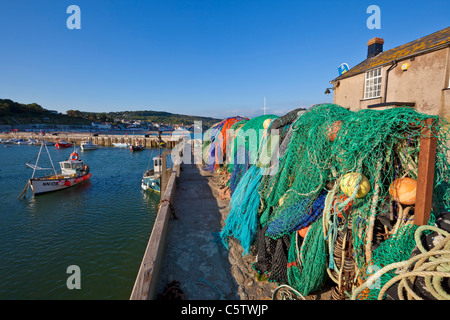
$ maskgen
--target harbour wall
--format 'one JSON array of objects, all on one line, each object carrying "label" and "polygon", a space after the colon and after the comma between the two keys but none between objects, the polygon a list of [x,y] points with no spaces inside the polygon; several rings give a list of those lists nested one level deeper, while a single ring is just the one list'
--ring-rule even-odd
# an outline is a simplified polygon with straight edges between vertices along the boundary
[{"label": "harbour wall", "polygon": [[[94,143],[106,147],[113,146],[113,143],[127,143],[135,145],[141,144],[147,148],[158,148],[158,136],[153,136],[147,137],[144,135],[132,135],[100,134],[96,136],[86,133],[58,133],[58,135],[48,134],[44,136],[29,132],[20,132],[18,133],[0,134],[0,139],[22,139],[26,140],[30,139],[39,140],[43,138],[44,140],[56,143],[59,139],[62,139],[80,146],[82,141],[90,140]],[[182,136],[166,136],[162,135],[162,139],[166,144],[165,148],[173,148],[178,141],[182,139]]]}]

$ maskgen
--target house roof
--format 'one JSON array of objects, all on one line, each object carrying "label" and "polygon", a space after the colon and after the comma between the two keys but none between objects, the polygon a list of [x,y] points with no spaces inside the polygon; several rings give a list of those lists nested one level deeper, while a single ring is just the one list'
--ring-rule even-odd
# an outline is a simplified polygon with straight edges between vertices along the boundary
[{"label": "house roof", "polygon": [[405,44],[389,50],[382,52],[375,56],[367,59],[363,61],[340,76],[334,79],[335,81],[347,78],[373,68],[382,66],[390,63],[395,60],[400,60],[403,58],[419,54],[420,53],[436,50],[446,45],[450,45],[450,27],[441,30]]}]

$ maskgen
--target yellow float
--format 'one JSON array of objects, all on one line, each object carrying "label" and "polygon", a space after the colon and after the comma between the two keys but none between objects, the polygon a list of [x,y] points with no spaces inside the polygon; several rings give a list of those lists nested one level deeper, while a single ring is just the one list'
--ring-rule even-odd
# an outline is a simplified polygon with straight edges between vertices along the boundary
[{"label": "yellow float", "polygon": [[[343,193],[348,197],[349,197],[353,194],[358,178],[358,173],[357,173],[351,172],[353,173],[348,173],[341,178],[340,183],[340,188]],[[358,198],[362,198],[366,196],[370,190],[370,183],[368,179],[368,178],[363,175],[362,176],[359,185],[359,187],[355,197]]]}]

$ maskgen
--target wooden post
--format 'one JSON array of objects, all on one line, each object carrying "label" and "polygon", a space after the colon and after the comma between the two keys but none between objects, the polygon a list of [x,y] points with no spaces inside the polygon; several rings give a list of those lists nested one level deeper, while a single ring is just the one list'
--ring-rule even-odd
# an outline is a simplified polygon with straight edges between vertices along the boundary
[{"label": "wooden post", "polygon": [[431,213],[431,209],[433,192],[434,176],[436,152],[437,143],[435,127],[433,124],[433,119],[431,117],[425,121],[425,126],[422,131],[422,135],[420,139],[420,147],[418,165],[418,172],[417,187],[414,220],[414,224],[421,226],[427,224]]},{"label": "wooden post", "polygon": [[164,151],[162,155],[162,165],[161,180],[160,189],[161,187],[160,193],[163,194],[167,185],[170,174],[169,170],[167,170],[167,155],[171,154],[170,153],[170,151]]}]

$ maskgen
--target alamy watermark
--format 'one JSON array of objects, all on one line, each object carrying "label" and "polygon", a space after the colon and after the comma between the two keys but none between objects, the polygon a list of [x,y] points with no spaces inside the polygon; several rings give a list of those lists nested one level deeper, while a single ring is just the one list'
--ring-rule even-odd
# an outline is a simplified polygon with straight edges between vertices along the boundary
[{"label": "alamy watermark", "polygon": [[71,275],[67,278],[66,283],[67,288],[70,290],[79,289],[77,290],[81,289],[81,270],[79,266],[75,265],[69,265],[71,266],[67,267],[66,273]]},{"label": "alamy watermark", "polygon": [[79,6],[75,5],[71,5],[67,8],[66,13],[71,15],[66,19],[66,25],[69,30],[77,29],[81,29],[81,10]]},{"label": "alamy watermark", "polygon": [[368,29],[381,29],[381,10],[379,6],[375,5],[371,5],[367,8],[366,12],[367,14],[371,14],[368,18],[366,22],[366,25]]}]

